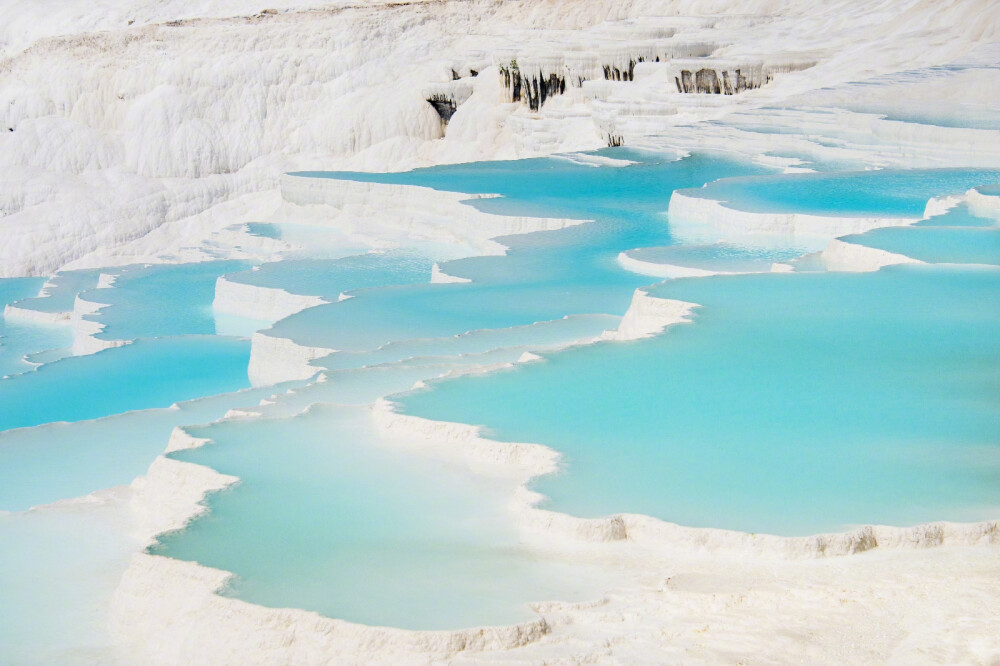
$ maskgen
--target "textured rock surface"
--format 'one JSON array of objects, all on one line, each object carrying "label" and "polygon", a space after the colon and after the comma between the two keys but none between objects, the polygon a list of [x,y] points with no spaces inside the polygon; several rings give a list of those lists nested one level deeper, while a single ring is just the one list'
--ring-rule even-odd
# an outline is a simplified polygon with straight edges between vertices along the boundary
[{"label": "textured rock surface", "polygon": [[[394,170],[449,162],[522,157],[624,144],[678,150],[723,149],[794,171],[824,158],[863,167],[1000,165],[1000,131],[994,122],[1000,7],[996,2],[727,0],[650,0],[386,2],[75,0],[14,0],[6,5],[0,41],[0,276],[48,274],[57,269],[207,259],[215,256],[275,258],[290,247],[237,228],[249,220],[294,220],[335,228],[363,242],[413,240],[450,243],[466,254],[503,253],[493,236],[564,227],[572,221],[489,216],[460,205],[461,196],[404,188],[310,181],[283,173],[303,169]],[[582,520],[538,508],[539,497],[519,484],[556,467],[558,453],[534,444],[493,442],[472,426],[413,419],[379,401],[371,411],[386,434],[406,432],[424,451],[512,483],[511,510],[526,543],[623,573],[624,582],[588,604],[538,603],[539,620],[521,625],[445,632],[406,632],[351,624],[291,609],[267,609],[216,594],[229,574],[138,552],[120,582],[110,618],[126,663],[652,663],[787,662],[992,663],[1000,658],[998,523],[925,525],[912,528],[865,526],[840,534],[793,539],[677,526],[634,514]],[[202,512],[204,495],[239,480],[161,456],[117,501],[129,508],[133,529],[144,542]],[[838,234],[914,220],[844,219],[744,213],[707,199],[679,195],[670,215],[749,234],[801,235],[806,226],[825,243]],[[254,337],[250,373],[255,385],[314,375],[309,361],[330,352],[262,333]],[[694,304],[654,299],[640,289],[620,324],[604,340],[634,341],[687,319]],[[315,301],[274,291],[223,284],[216,293],[219,310],[277,319]],[[82,316],[101,304],[79,299],[71,312],[44,313],[11,307],[5,315],[73,325],[77,352],[103,346]],[[873,270],[901,258],[831,242],[822,258],[840,270]],[[967,198],[974,212],[997,217],[997,194],[973,192]],[[939,101],[940,122],[906,121],[930,99]],[[200,445],[183,430],[175,430],[167,451]],[[981,112],[986,121],[969,127],[949,121]],[[254,418],[254,404],[227,413],[227,418]]]}]

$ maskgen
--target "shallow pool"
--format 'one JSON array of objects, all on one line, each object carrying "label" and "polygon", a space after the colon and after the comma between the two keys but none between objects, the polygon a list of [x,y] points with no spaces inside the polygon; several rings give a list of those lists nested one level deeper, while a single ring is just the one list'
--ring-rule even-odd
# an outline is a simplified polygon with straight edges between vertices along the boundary
[{"label": "shallow pool", "polygon": [[229,571],[238,575],[224,593],[265,606],[302,608],[349,621],[416,629],[444,629],[510,623],[535,618],[526,602],[578,598],[592,590],[594,573],[583,566],[559,565],[520,545],[505,510],[509,487],[394,447],[374,432],[366,408],[318,406],[295,418],[225,422],[189,432],[214,440],[202,448],[171,454],[177,459],[203,464],[241,479],[238,487],[209,496],[210,513],[193,521],[185,530],[161,536],[151,551]]},{"label": "shallow pool", "polygon": [[66,358],[43,366],[35,371],[0,381],[0,431],[33,426],[55,421],[79,421],[139,409],[167,407],[176,402],[245,388],[249,386],[246,370],[249,359],[249,341],[215,336],[183,336],[183,337],[146,340],[84,356]]},{"label": "shallow pool", "polygon": [[720,155],[697,155],[678,160],[675,156],[623,150],[601,152],[636,162],[628,166],[596,168],[557,158],[444,166],[403,173],[371,174],[348,172],[303,173],[302,177],[318,177],[423,186],[469,193],[498,193],[501,197],[472,200],[469,204],[490,213],[571,218],[594,221],[555,232],[540,232],[501,239],[510,248],[506,256],[459,259],[441,265],[446,274],[473,280],[465,284],[421,285],[358,292],[358,298],[301,312],[276,324],[268,334],[290,338],[301,344],[350,351],[365,351],[410,338],[437,338],[478,330],[520,326],[582,313],[621,315],[627,308],[634,289],[648,282],[648,278],[624,271],[617,263],[618,252],[644,246],[673,243],[664,213],[674,189],[699,185],[718,178],[766,173],[770,170]]},{"label": "shallow pool", "polygon": [[106,328],[94,337],[106,340],[120,340],[187,335],[210,335],[216,333],[216,324],[212,306],[217,278],[227,273],[244,270],[249,267],[248,263],[235,261],[211,261],[207,262],[172,265],[131,266],[118,269],[113,287],[84,291],[80,296],[85,300],[107,305],[96,314],[87,315],[87,319],[104,323]]},{"label": "shallow pool", "polygon": [[1000,181],[1000,169],[947,169],[891,170],[887,169],[846,173],[800,174],[732,179],[718,182],[683,194],[723,201],[728,207],[754,212],[787,213],[795,212],[822,215],[849,216],[922,217],[928,200],[932,197],[964,193],[971,188]]},{"label": "shallow pool", "polygon": [[65,326],[32,322],[15,316],[8,319],[2,313],[6,305],[36,297],[45,281],[43,278],[2,278],[0,282],[0,378],[18,374],[34,369],[36,365],[28,360],[32,355],[57,350],[67,350],[72,344],[72,332]]},{"label": "shallow pool", "polygon": [[675,280],[651,290],[655,295],[701,304],[693,324],[678,325],[659,338],[625,344],[602,344],[550,356],[547,361],[488,376],[460,378],[404,398],[405,411],[430,418],[486,425],[501,440],[542,442],[565,454],[564,472],[537,480],[536,488],[551,498],[551,508],[586,517],[624,512],[648,514],[683,524],[785,534],[805,534],[863,523],[911,524],[940,519],[969,520],[993,517],[1000,503],[995,477],[1000,468],[1000,365],[1000,311],[989,305],[1000,300],[1000,269],[893,268],[870,274],[749,275]]}]

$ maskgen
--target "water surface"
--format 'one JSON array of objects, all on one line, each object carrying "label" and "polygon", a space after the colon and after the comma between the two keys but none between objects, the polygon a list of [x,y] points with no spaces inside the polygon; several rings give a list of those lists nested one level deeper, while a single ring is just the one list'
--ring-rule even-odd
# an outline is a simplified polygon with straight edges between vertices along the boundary
[{"label": "water surface", "polygon": [[626,344],[603,344],[550,356],[548,361],[485,377],[459,378],[402,400],[407,412],[430,418],[486,425],[501,440],[543,442],[566,455],[563,473],[536,482],[554,509],[589,517],[625,512],[647,514],[683,524],[785,534],[807,534],[862,523],[911,524],[941,519],[984,519],[994,515],[1000,502],[995,476],[1000,467],[1000,364],[1000,310],[986,306],[1000,298],[1000,270],[894,268],[871,274],[756,275],[675,280],[656,288],[653,294],[701,304],[694,324],[677,326],[659,338]]},{"label": "water surface", "polygon": [[192,522],[185,530],[161,536],[154,552],[237,573],[226,594],[266,606],[302,608],[349,621],[414,629],[446,629],[517,622],[536,618],[526,602],[579,596],[591,589],[593,572],[579,567],[555,564],[519,545],[504,508],[510,489],[452,466],[419,457],[385,443],[373,432],[366,409],[318,406],[295,418],[227,422],[191,431],[193,435],[214,440],[203,448],[171,454],[177,459],[204,464],[242,479],[238,487],[209,496],[210,513]]}]

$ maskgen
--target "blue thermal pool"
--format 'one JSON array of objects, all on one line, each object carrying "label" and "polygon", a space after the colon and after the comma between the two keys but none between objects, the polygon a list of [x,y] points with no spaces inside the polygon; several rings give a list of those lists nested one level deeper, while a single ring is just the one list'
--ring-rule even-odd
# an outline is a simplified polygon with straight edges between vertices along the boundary
[{"label": "blue thermal pool", "polygon": [[627,344],[602,344],[552,355],[547,361],[484,377],[461,378],[403,398],[405,411],[434,419],[484,424],[501,440],[542,442],[565,454],[564,471],[534,484],[551,499],[550,507],[584,517],[624,512],[648,514],[683,524],[785,534],[804,534],[862,523],[910,524],[941,519],[983,519],[995,515],[1000,496],[995,480],[1000,467],[1000,366],[1000,311],[987,305],[1000,299],[1000,269],[898,268],[867,274],[750,275],[674,280],[652,289],[653,295],[701,304],[693,324],[677,326],[661,337]]},{"label": "blue thermal pool", "polygon": [[918,227],[914,226],[877,229],[863,234],[843,237],[842,240],[903,255],[929,263],[962,263],[1000,265],[1000,228],[962,227]]},{"label": "blue thermal pool", "polygon": [[521,326],[581,313],[621,315],[626,309],[634,289],[648,283],[648,278],[623,271],[616,261],[619,252],[643,246],[672,244],[670,229],[663,216],[674,188],[691,187],[719,178],[769,172],[765,169],[719,156],[697,155],[681,160],[644,152],[614,151],[610,154],[637,162],[631,166],[596,168],[556,158],[447,166],[390,174],[304,172],[301,177],[320,177],[423,186],[468,193],[499,193],[502,197],[473,200],[468,203],[490,213],[574,218],[594,221],[555,232],[541,232],[501,239],[510,249],[506,256],[459,259],[441,265],[447,274],[474,280],[471,284],[417,285],[359,292],[359,298],[303,311],[278,323],[267,334],[292,339],[301,344],[345,351],[367,351],[392,342],[414,338],[438,338],[476,330]]},{"label": "blue thermal pool", "polygon": [[9,318],[3,315],[2,309],[7,305],[35,297],[46,280],[39,278],[9,278],[0,280],[0,379],[28,371],[36,367],[29,359],[35,354],[52,350],[69,348],[72,343],[72,333],[66,327],[29,321],[16,317]]},{"label": "blue thermal pool", "polygon": [[509,490],[502,485],[409,453],[379,439],[364,408],[318,406],[295,418],[227,422],[189,430],[192,435],[213,440],[202,448],[172,454],[172,458],[203,464],[241,479],[238,487],[209,496],[210,512],[181,531],[162,535],[150,551],[236,573],[225,594],[268,606],[302,608],[350,621],[415,629],[437,629],[510,623],[534,618],[526,602],[578,597],[592,585],[587,567],[554,564],[520,545],[504,510]]},{"label": "blue thermal pool", "polygon": [[848,216],[922,217],[928,200],[932,197],[963,193],[973,188],[1000,180],[1000,169],[925,169],[921,170],[877,170],[846,173],[800,174],[723,180],[697,190],[685,191],[685,195],[709,198],[724,202],[728,207],[754,212],[789,213]]},{"label": "blue thermal pool", "polygon": [[151,407],[167,407],[176,402],[237,390],[249,386],[246,371],[249,355],[249,341],[213,336],[187,336],[152,340],[141,340],[129,345],[110,349],[90,355],[66,358],[43,366],[36,371],[0,381],[0,431],[33,426],[55,421],[77,421]]},{"label": "blue thermal pool", "polygon": [[227,280],[267,288],[283,289],[291,293],[324,297],[331,301],[336,301],[340,294],[363,288],[401,284],[426,283],[430,281],[433,260],[415,253],[399,252],[375,252],[334,259],[290,259],[264,264],[253,270],[229,274]]},{"label": "blue thermal pool", "polygon": [[[59,272],[44,283],[44,294],[36,293],[15,302],[17,307],[49,313],[71,312],[74,308],[74,302],[77,295],[84,290],[96,287],[102,271],[96,269]],[[114,273],[116,269],[112,269],[109,273]]]},{"label": "blue thermal pool", "polygon": [[216,281],[220,275],[249,268],[245,262],[229,261],[211,261],[207,262],[173,265],[133,266],[117,269],[113,288],[92,289],[81,293],[82,299],[108,306],[86,318],[106,324],[105,329],[96,335],[99,339],[120,340],[187,335],[211,335],[216,333],[216,324],[212,307]]},{"label": "blue thermal pool", "polygon": [[796,248],[756,248],[727,243],[701,245],[688,245],[639,248],[625,252],[626,258],[641,262],[654,265],[659,264],[719,272],[751,272],[770,271],[772,264],[793,260],[801,255],[801,251]]},{"label": "blue thermal pool", "polygon": [[[391,174],[303,172],[295,176],[408,185],[499,197],[470,199],[466,204],[491,214],[567,218],[581,223],[565,229],[504,237],[505,256],[466,257],[428,241],[376,253],[345,231],[291,222],[247,225],[261,249],[287,242],[280,259],[254,266],[241,261],[105,269],[113,285],[97,271],[71,271],[43,280],[0,280],[0,302],[47,313],[70,312],[76,297],[108,306],[86,317],[107,327],[97,337],[136,342],[87,356],[68,357],[72,327],[33,323],[16,316],[0,320],[0,375],[0,428],[0,510],[17,512],[125,484],[144,473],[178,425],[208,444],[169,456],[239,477],[240,483],[205,498],[209,511],[178,531],[161,534],[149,551],[234,573],[223,594],[265,606],[301,608],[356,622],[416,629],[445,629],[531,620],[531,601],[589,599],[607,582],[586,566],[559,565],[545,552],[523,544],[508,509],[515,482],[486,478],[422,453],[426,442],[391,440],[372,420],[371,404],[387,395],[418,417],[483,425],[495,439],[543,443],[563,455],[559,472],[530,482],[552,509],[587,518],[629,511],[685,524],[801,536],[870,522],[906,525],[929,521],[994,519],[1000,502],[1000,365],[1000,274],[996,228],[962,205],[910,227],[878,230],[844,239],[930,262],[861,274],[821,272],[818,257],[778,241],[763,249],[731,236],[696,242],[666,213],[674,190],[718,199],[735,208],[839,216],[923,217],[928,199],[998,182],[1000,171],[979,169],[880,171],[779,176],[773,170],[719,154],[671,155],[612,148],[597,154],[617,162],[565,157],[445,166]],[[322,378],[248,390],[251,341],[223,334],[238,327],[213,309],[218,280],[321,297],[329,302],[277,321],[263,334],[332,351],[311,361]],[[672,327],[660,336],[627,342],[609,341],[639,288],[655,297],[697,303],[692,322]],[[628,261],[755,274],[676,279],[650,286],[654,278],[624,269]],[[25,513],[1,514],[0,538],[19,540]],[[430,284],[432,264],[467,282]],[[259,411],[259,417],[218,420],[233,408]],[[773,263],[791,263],[797,273],[767,273]],[[20,568],[24,550],[12,548],[7,559]],[[528,351],[542,354],[543,362],[518,363]],[[47,523],[33,536],[50,539]]]}]

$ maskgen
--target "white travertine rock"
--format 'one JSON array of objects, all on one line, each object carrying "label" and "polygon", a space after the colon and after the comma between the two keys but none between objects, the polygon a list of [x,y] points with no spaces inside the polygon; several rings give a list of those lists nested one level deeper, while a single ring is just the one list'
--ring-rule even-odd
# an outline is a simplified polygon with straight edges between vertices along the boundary
[{"label": "white travertine rock", "polygon": [[390,401],[380,398],[372,407],[372,415],[380,431],[403,442],[417,438],[424,452],[431,446],[437,454],[460,461],[474,471],[478,473],[526,481],[535,476],[555,471],[558,453],[541,445],[494,441],[483,438],[478,427],[469,425],[436,421],[397,412]]},{"label": "white travertine rock", "polygon": [[719,271],[655,262],[639,260],[629,255],[627,251],[617,254],[617,262],[624,269],[636,273],[653,277],[666,278],[703,277],[718,274],[731,274],[733,272]]},{"label": "white travertine rock", "polygon": [[676,191],[671,196],[668,212],[670,219],[679,223],[692,223],[707,226],[735,236],[746,235],[764,235],[781,238],[784,242],[793,247],[804,242],[813,244],[816,239],[829,239],[848,234],[861,233],[877,228],[892,226],[908,226],[921,218],[896,218],[851,216],[843,217],[796,213],[760,213],[733,209],[714,199],[689,195]]},{"label": "white travertine rock", "polygon": [[236,477],[221,474],[209,468],[178,461],[161,456],[154,461],[145,475],[135,480],[132,485],[133,493],[132,506],[138,528],[143,539],[150,543],[157,534],[182,528],[192,519],[208,510],[201,502],[207,493],[227,487],[239,481]]},{"label": "white travertine rock", "polygon": [[6,304],[3,315],[5,319],[14,320],[19,320],[47,324],[71,324],[72,312],[53,311],[51,312],[27,308],[19,307],[13,304]]},{"label": "white travertine rock", "polygon": [[[131,342],[127,340],[110,340],[100,339],[95,336],[104,330],[105,325],[99,322],[86,319],[84,317],[98,312],[108,305],[86,300],[79,295],[75,298],[73,311],[70,317],[73,333],[72,351],[74,355],[82,355],[91,354],[106,349],[122,346]],[[113,281],[104,280],[105,288],[113,283]],[[103,274],[101,278],[111,277]]]},{"label": "white travertine rock", "polygon": [[[374,241],[444,241],[468,254],[504,252],[493,236],[569,224],[480,215],[453,195],[400,188],[322,183],[279,174],[300,169],[395,170],[444,163],[594,149],[611,142],[682,151],[721,149],[793,169],[785,154],[873,167],[998,166],[1000,131],[896,120],[848,104],[905,97],[915,103],[990,110],[995,104],[996,56],[975,49],[1000,39],[1000,6],[996,2],[725,0],[588,0],[577,2],[354,3],[293,0],[166,0],[11,0],[0,33],[0,276],[49,274],[57,268],[276,256],[289,248],[230,228],[286,207],[295,215],[320,206],[329,219],[310,219]],[[230,574],[140,553],[120,583],[111,620],[116,636],[132,652],[124,663],[574,663],[705,662],[994,663],[1000,656],[998,523],[925,525],[914,528],[860,527],[847,533],[794,539],[683,527],[632,514],[583,520],[537,508],[538,495],[519,487],[511,503],[517,523],[533,541],[628,572],[629,581],[591,604],[539,604],[543,619],[522,625],[451,632],[406,632],[354,625],[299,611],[267,609],[216,594]],[[387,434],[408,437],[410,446],[521,482],[556,468],[557,453],[539,445],[491,443],[474,427],[417,420],[380,404],[373,412]],[[204,512],[203,495],[238,481],[199,466],[160,457],[131,488],[136,518],[145,541]],[[678,201],[670,216],[688,214],[731,231],[831,238],[908,220],[838,220],[744,214],[711,201]],[[762,86],[740,95],[690,95],[670,91],[672,58],[700,58],[726,71],[751,63]],[[250,371],[256,385],[316,373],[307,362],[328,352],[263,334],[256,335]],[[690,318],[694,304],[655,299],[640,289],[613,339],[633,340]],[[535,111],[506,101],[500,70],[514,60],[533,78],[564,77],[566,88]],[[96,343],[81,315],[97,305],[80,300],[73,313],[46,314],[10,306],[4,315],[80,325],[80,351]],[[463,99],[445,129],[422,92],[462,87]],[[304,303],[279,292],[235,298],[276,317]],[[973,191],[967,198],[972,212],[999,219],[997,198]],[[871,267],[887,258],[831,246],[829,256]],[[180,429],[171,436],[170,451],[199,444]],[[956,74],[948,64],[971,57],[984,64]],[[252,409],[238,409],[229,418],[253,418]]]},{"label": "white travertine rock", "polygon": [[821,259],[824,266],[831,271],[864,272],[876,271],[886,266],[901,264],[920,264],[924,262],[903,255],[865,246],[857,243],[850,243],[834,238],[821,253]]},{"label": "white travertine rock", "polygon": [[281,192],[285,200],[300,206],[322,205],[339,213],[327,223],[347,233],[371,228],[376,223],[389,238],[402,233],[407,239],[453,243],[459,247],[467,246],[482,254],[501,254],[504,247],[491,239],[501,236],[548,230],[556,230],[583,223],[582,219],[540,218],[483,213],[461,202],[485,196],[439,191],[423,187],[306,177],[290,174],[281,176]]},{"label": "white travertine rock", "polygon": [[977,189],[973,189],[966,193],[966,198],[970,212],[976,216],[993,219],[1000,222],[1000,194],[984,194]]},{"label": "white travertine rock", "polygon": [[276,322],[300,311],[329,302],[319,297],[291,293],[284,289],[265,287],[238,282],[221,275],[216,282],[213,309],[219,312],[261,321]]},{"label": "white travertine rock", "polygon": [[313,663],[318,664],[351,663],[393,664],[446,658],[457,654],[516,648],[541,639],[550,629],[542,618],[514,625],[482,627],[449,631],[416,631],[360,625],[301,610],[268,608],[215,594],[227,584],[231,574],[192,563],[141,553],[135,555],[117,590],[111,614],[111,627],[123,649],[161,664]]},{"label": "white travertine rock", "polygon": [[608,340],[629,341],[653,336],[660,333],[669,326],[680,323],[691,322],[692,311],[699,305],[678,300],[657,298],[649,295],[646,290],[640,288],[635,290],[629,307],[616,330],[606,334]]},{"label": "white travertine rock", "polygon": [[432,267],[431,278],[430,282],[435,284],[454,283],[467,283],[472,281],[468,279],[450,275],[442,271],[438,263],[434,263]]},{"label": "white travertine rock", "polygon": [[265,330],[253,334],[251,341],[251,353],[248,368],[248,375],[253,386],[265,386],[285,381],[307,379],[321,371],[318,367],[310,365],[310,361],[333,353],[335,350],[324,348],[299,345],[290,339],[268,335]]},{"label": "white travertine rock", "polygon": [[[44,274],[91,254],[91,259],[232,200],[272,190],[278,173],[298,168],[397,169],[437,163],[514,157],[599,146],[618,136],[629,144],[736,149],[751,155],[791,150],[882,165],[996,164],[1000,161],[1000,131],[905,122],[845,109],[818,113],[804,102],[842,106],[859,98],[847,81],[877,81],[863,95],[927,99],[928,88],[958,104],[988,105],[993,72],[986,66],[944,74],[931,68],[963,58],[976,64],[975,49],[999,38],[996,6],[981,0],[932,10],[916,4],[891,22],[871,20],[884,10],[856,0],[841,0],[803,23],[815,6],[778,0],[687,0],[665,8],[653,0],[587,1],[568,10],[558,4],[497,6],[490,0],[475,0],[469,13],[435,3],[323,3],[319,8],[294,0],[279,0],[280,11],[259,11],[253,1],[228,0],[209,9],[188,0],[159,3],[45,3],[16,0],[0,30],[0,48],[5,55],[0,93],[0,224],[9,235],[0,255],[0,275]],[[684,95],[664,87],[670,67],[693,56],[692,66],[749,69],[772,81],[746,95]],[[548,98],[537,113],[503,102],[500,68],[515,61],[530,77],[562,76],[567,88]],[[761,133],[692,126],[688,123],[747,112],[765,103],[773,107],[756,118],[786,117],[801,134]],[[440,119],[422,93],[444,86],[472,93],[457,109],[442,140]],[[809,135],[858,130],[834,146],[812,142]],[[905,70],[927,72],[926,81],[872,79]],[[608,90],[597,98],[580,95],[580,85]],[[672,14],[687,11],[700,15],[695,19]]]}]

